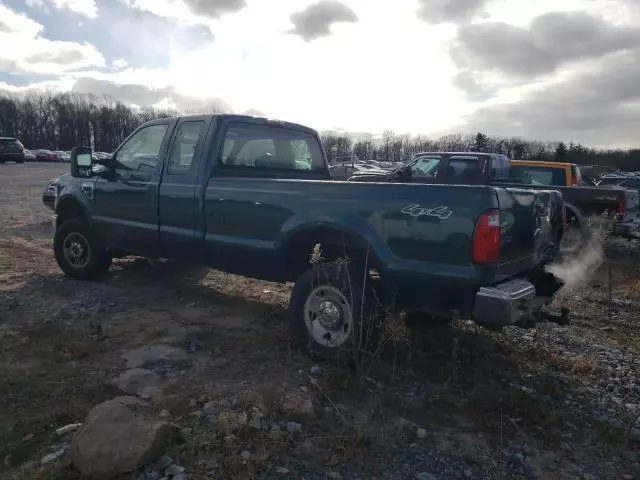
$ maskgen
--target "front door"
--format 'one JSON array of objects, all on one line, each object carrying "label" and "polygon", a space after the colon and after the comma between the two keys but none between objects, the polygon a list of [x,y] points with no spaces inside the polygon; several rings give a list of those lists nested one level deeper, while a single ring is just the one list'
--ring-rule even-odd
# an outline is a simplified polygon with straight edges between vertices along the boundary
[{"label": "front door", "polygon": [[202,162],[203,144],[210,120],[206,118],[191,118],[184,120],[180,120],[176,127],[159,190],[160,245],[164,256],[172,258],[183,258],[193,260],[199,259],[203,254],[203,247],[202,238],[204,234],[204,227],[199,227],[202,214],[196,209],[196,199],[199,167]]},{"label": "front door", "polygon": [[113,174],[109,179],[100,178],[96,182],[92,210],[95,225],[108,248],[123,250],[128,253],[151,257],[158,256],[160,252],[158,229],[158,188],[163,159],[167,148],[170,128],[173,122],[167,120],[160,120],[142,127],[132,134],[115,152],[112,160],[114,169]]}]

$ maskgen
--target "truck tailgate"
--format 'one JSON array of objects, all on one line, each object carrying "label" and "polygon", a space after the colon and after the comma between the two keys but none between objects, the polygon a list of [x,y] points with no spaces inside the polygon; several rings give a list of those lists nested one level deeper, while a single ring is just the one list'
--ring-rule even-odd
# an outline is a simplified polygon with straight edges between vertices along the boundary
[{"label": "truck tailgate", "polygon": [[556,190],[531,190],[524,188],[510,188],[496,188],[500,210],[501,234],[501,243],[499,273],[508,276],[517,274],[541,264],[550,261],[554,258],[563,233],[563,208],[562,195]]}]

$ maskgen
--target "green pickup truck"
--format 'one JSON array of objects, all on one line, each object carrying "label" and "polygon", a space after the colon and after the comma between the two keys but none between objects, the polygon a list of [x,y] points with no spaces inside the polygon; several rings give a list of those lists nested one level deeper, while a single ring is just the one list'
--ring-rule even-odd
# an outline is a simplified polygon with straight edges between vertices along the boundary
[{"label": "green pickup truck", "polygon": [[141,125],[106,160],[93,160],[89,147],[75,147],[71,156],[71,173],[49,181],[42,198],[55,212],[54,256],[63,272],[78,279],[96,279],[107,273],[113,258],[127,255],[175,259],[263,280],[294,283],[290,301],[294,330],[303,350],[326,358],[353,347],[357,334],[362,332],[365,319],[384,311],[422,312],[437,315],[462,315],[488,327],[530,323],[541,301],[548,301],[563,284],[543,268],[555,255],[554,221],[563,206],[550,192],[488,186],[436,185],[431,186],[391,183],[354,183],[331,180],[325,152],[317,132],[301,125],[242,115],[210,115],[157,119]]}]

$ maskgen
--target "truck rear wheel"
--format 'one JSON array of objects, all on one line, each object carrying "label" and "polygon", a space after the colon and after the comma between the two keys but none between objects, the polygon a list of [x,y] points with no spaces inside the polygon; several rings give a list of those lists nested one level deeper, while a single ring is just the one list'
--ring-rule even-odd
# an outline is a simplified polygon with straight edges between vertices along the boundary
[{"label": "truck rear wheel", "polygon": [[567,212],[567,230],[565,231],[560,244],[559,253],[562,255],[573,255],[579,252],[590,240],[590,231],[588,227],[582,224],[572,212]]},{"label": "truck rear wheel", "polygon": [[334,262],[316,265],[303,273],[297,280],[291,293],[290,304],[293,338],[299,348],[313,358],[352,364],[357,360],[357,356],[365,352],[375,344],[375,338],[380,317],[380,311],[376,306],[375,296],[367,274],[365,281],[364,269]]},{"label": "truck rear wheel", "polygon": [[54,238],[54,255],[59,266],[66,275],[83,280],[90,280],[97,279],[105,275],[111,266],[112,258],[105,249],[100,246],[87,223],[80,219],[70,219],[61,224],[56,230]]}]

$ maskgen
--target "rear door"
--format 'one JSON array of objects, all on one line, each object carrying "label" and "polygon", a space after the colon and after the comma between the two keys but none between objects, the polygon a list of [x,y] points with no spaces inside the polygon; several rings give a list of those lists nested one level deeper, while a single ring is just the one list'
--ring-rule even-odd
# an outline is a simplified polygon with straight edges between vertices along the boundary
[{"label": "rear door", "polygon": [[160,244],[163,253],[172,258],[198,259],[203,256],[202,239],[200,235],[199,218],[196,202],[198,191],[200,166],[203,160],[203,143],[211,122],[211,117],[202,116],[180,119],[175,129],[165,165],[159,190],[159,224]]},{"label": "rear door", "polygon": [[108,247],[146,256],[159,256],[160,250],[158,231],[159,224],[158,211],[158,187],[164,159],[175,120],[161,119],[145,125],[137,130],[117,149],[112,158],[115,173],[110,179],[98,178],[92,186],[89,181],[83,188],[92,203],[92,211],[95,225]]}]

